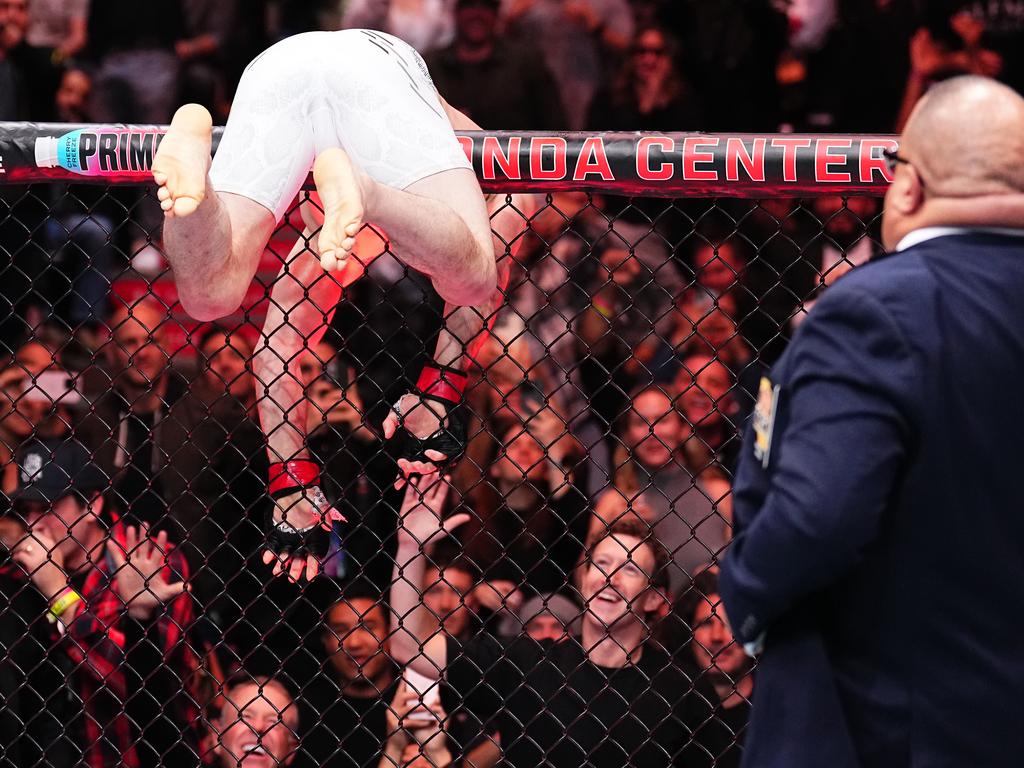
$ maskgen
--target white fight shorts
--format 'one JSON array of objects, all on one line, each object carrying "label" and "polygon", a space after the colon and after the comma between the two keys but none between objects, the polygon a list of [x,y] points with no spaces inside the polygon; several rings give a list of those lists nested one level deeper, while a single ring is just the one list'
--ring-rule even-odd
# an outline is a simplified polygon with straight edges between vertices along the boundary
[{"label": "white fight shorts", "polygon": [[213,189],[249,197],[272,211],[280,222],[309,173],[316,155],[329,148],[344,148],[356,166],[378,182],[399,189],[440,171],[472,167],[454,134],[423,61],[414,49],[397,38],[375,31],[354,29],[297,34],[268,48],[248,65],[241,79],[210,172]]}]

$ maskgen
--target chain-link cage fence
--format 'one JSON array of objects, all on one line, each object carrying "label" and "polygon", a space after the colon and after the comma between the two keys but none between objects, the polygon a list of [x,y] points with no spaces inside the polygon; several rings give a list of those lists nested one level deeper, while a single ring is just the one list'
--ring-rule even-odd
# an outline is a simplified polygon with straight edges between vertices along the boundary
[{"label": "chain-link cage fence", "polygon": [[[717,597],[716,562],[730,542],[730,484],[760,379],[822,290],[880,250],[877,231],[889,138],[467,135],[462,138],[484,183],[508,285],[499,303],[468,313],[444,305],[425,277],[405,267],[372,221],[359,235],[351,270],[328,277],[316,264],[298,205],[272,236],[242,307],[215,323],[197,323],[183,312],[161,248],[159,207],[145,177],[159,130],[5,125],[0,193],[0,295],[4,299],[1,442],[3,492],[0,646],[0,764],[15,766],[291,765],[296,766],[737,766],[750,707],[754,664],[732,640]],[[396,488],[398,448],[381,426],[453,337],[457,363],[467,434],[464,454],[433,487]],[[323,494],[347,520],[333,525],[321,575],[294,583],[263,562],[271,464],[298,456],[315,461]],[[460,523],[425,542],[437,511]],[[292,456],[274,449],[284,434],[300,447]]]}]

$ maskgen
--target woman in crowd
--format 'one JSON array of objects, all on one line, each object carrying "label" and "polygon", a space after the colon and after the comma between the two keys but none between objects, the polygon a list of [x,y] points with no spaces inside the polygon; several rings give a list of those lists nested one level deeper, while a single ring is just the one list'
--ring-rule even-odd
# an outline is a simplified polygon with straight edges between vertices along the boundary
[{"label": "woman in crowd", "polygon": [[587,496],[581,489],[586,479],[576,476],[583,471],[579,446],[570,438],[558,439],[565,427],[553,411],[546,409],[539,412],[525,427],[517,425],[506,428],[501,434],[502,444],[499,456],[493,464],[488,477],[473,494],[478,520],[464,535],[467,555],[482,570],[485,581],[500,588],[503,583],[532,594],[555,592],[565,587],[582,551],[587,528]]},{"label": "woman in crowd", "polygon": [[[648,131],[671,132],[700,130],[704,128],[704,112],[699,99],[683,74],[678,43],[666,29],[658,26],[647,26],[638,31],[617,75],[608,78],[591,103],[586,123],[587,129],[595,131]],[[638,233],[654,229],[670,243],[678,243],[690,227],[690,218],[681,212],[685,208],[692,216],[697,212],[689,203],[652,198],[610,198],[607,207],[615,218],[618,230],[631,224]]]},{"label": "woman in crowd", "polygon": [[621,445],[616,452],[614,484],[598,501],[591,524],[591,536],[623,517],[638,516],[644,520],[671,555],[670,586],[673,594],[680,594],[695,573],[717,560],[729,539],[731,522],[728,482],[722,473],[703,464],[692,439],[693,433],[674,406],[672,398],[659,387],[650,387],[635,393],[620,432]]},{"label": "woman in crowd", "polygon": [[695,94],[683,76],[679,64],[679,45],[667,31],[655,25],[638,30],[624,65],[618,74],[593,102],[587,123],[593,130],[621,130],[676,131],[697,129],[703,120],[701,107]]}]

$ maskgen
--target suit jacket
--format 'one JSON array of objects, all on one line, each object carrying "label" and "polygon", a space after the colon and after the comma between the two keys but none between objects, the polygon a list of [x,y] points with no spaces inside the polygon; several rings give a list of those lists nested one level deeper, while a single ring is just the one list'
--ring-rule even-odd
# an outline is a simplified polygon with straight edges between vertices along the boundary
[{"label": "suit jacket", "polygon": [[972,766],[999,768],[1024,765],[1024,730],[1019,723],[1024,690],[1024,621],[1013,612],[1024,604],[1024,520],[1019,479],[1024,403],[1014,389],[1024,375],[1024,237],[976,230],[929,239],[846,275],[825,293],[762,385],[744,447],[735,490],[737,535],[722,566],[721,593],[737,639],[745,643],[764,637],[744,765],[760,768],[949,768]]}]

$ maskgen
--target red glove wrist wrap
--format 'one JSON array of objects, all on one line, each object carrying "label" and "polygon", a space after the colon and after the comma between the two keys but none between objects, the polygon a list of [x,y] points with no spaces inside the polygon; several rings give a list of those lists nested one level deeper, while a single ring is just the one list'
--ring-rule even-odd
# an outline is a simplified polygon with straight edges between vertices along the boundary
[{"label": "red glove wrist wrap", "polygon": [[445,400],[456,404],[462,402],[464,392],[468,378],[468,374],[453,368],[427,364],[421,371],[416,386],[418,392]]},{"label": "red glove wrist wrap", "polygon": [[269,491],[271,495],[284,491],[317,485],[320,480],[320,468],[316,462],[306,459],[298,459],[284,462],[271,462],[269,469]]}]

